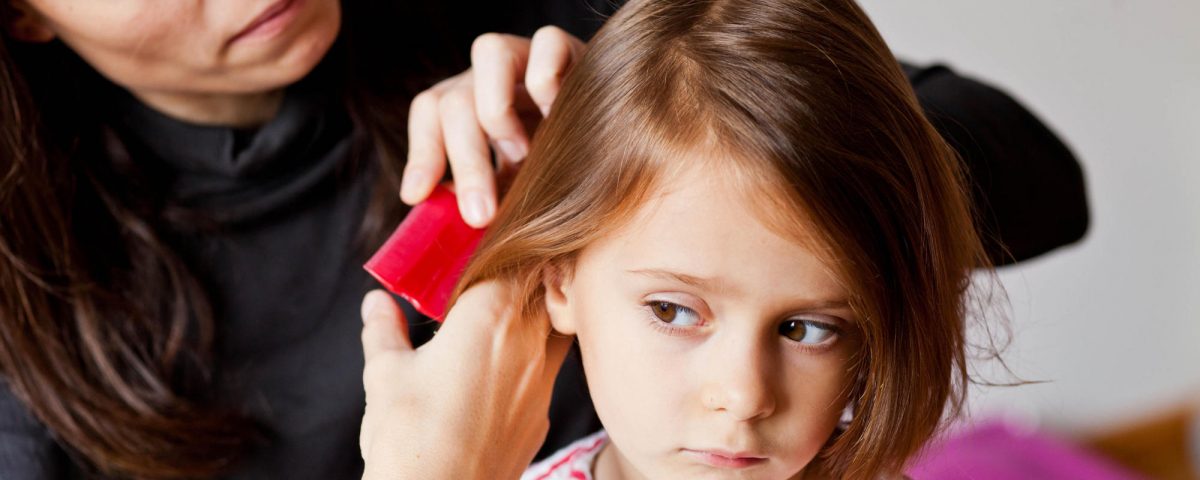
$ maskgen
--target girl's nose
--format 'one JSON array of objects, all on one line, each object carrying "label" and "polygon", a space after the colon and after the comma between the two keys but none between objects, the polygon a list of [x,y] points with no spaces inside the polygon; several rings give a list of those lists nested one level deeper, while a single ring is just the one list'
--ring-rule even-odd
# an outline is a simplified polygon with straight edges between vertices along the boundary
[{"label": "girl's nose", "polygon": [[721,348],[714,348],[706,369],[706,379],[700,392],[704,406],[707,410],[726,414],[739,422],[765,418],[771,415],[777,406],[772,372],[779,370],[772,367],[771,354],[768,347],[763,342],[744,339],[722,342]]}]

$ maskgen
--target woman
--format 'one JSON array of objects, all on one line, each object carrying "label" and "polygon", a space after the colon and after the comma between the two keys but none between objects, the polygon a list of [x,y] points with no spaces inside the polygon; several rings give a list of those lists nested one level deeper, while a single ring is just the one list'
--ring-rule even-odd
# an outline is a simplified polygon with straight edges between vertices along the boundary
[{"label": "woman", "polygon": [[[358,374],[362,368],[355,311],[370,282],[357,266],[404,213],[395,197],[403,165],[422,165],[427,173],[405,190],[405,199],[416,202],[441,176],[443,143],[462,192],[478,191],[484,200],[472,222],[486,221],[494,204],[486,148],[472,128],[495,139],[496,150],[522,153],[499,142],[529,133],[478,112],[534,112],[553,95],[554,84],[529,83],[529,96],[474,93],[514,91],[530,54],[529,66],[551,65],[541,77],[553,79],[569,63],[572,42],[552,30],[540,36],[547,57],[517,38],[489,36],[476,45],[477,59],[513,58],[505,76],[461,74],[428,90],[436,111],[414,104],[411,136],[405,131],[407,107],[418,91],[467,66],[464,54],[479,33],[496,30],[528,34],[539,24],[557,23],[584,37],[599,23],[589,5],[553,3],[470,7],[486,23],[464,24],[448,20],[468,7],[444,2],[398,6],[393,2],[282,1],[278,2],[164,2],[156,0],[4,0],[0,5],[0,84],[3,173],[0,177],[0,311],[3,431],[2,478],[72,478],[92,472],[117,477],[345,478],[362,469],[355,446],[363,403]],[[452,312],[462,329],[444,329],[436,346],[448,358],[464,354],[462,344],[481,337],[467,326],[493,326],[503,298],[484,286]],[[563,383],[547,448],[553,448],[594,427],[585,396]],[[441,367],[410,362],[383,371],[381,379],[407,375],[413,380],[446,378]],[[399,416],[412,424],[427,421],[451,443],[466,436],[440,425],[441,403],[427,413]],[[432,335],[428,323],[411,314],[417,344]],[[444,398],[462,398],[462,388],[432,381]],[[393,430],[401,442],[414,441],[413,430]],[[401,160],[412,136],[412,161]],[[516,98],[511,108],[486,109]],[[367,330],[368,343],[384,338]],[[490,44],[506,55],[486,54]],[[523,442],[539,443],[534,431]]]},{"label": "woman", "polygon": [[[467,64],[454,59],[482,29],[435,36],[446,9],[416,6],[405,12],[364,2],[342,5],[335,0],[290,2],[5,0],[3,51],[4,144],[2,305],[4,410],[2,478],[69,478],[91,470],[110,476],[165,478],[208,476],[224,472],[233,477],[346,478],[362,471],[356,440],[363,407],[358,305],[371,283],[359,265],[404,213],[397,198],[407,105],[419,90]],[[583,408],[566,410],[558,423],[566,441],[591,415]],[[558,13],[565,24],[583,24],[588,16],[582,8]],[[432,329],[414,316],[414,334],[428,338]],[[549,31],[550,43],[566,36]],[[413,46],[397,54],[394,44]]]}]

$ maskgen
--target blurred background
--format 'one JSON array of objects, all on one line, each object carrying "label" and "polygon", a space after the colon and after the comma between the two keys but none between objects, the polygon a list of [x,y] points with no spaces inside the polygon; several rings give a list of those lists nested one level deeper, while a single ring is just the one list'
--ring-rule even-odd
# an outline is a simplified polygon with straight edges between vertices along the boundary
[{"label": "blurred background", "polygon": [[1062,137],[1079,158],[1085,173],[1092,219],[1087,237],[1081,242],[1017,266],[1002,268],[999,275],[1010,301],[1009,312],[1013,341],[1003,357],[1018,376],[1047,383],[1014,387],[978,387],[971,392],[972,419],[1001,418],[1044,428],[1106,449],[1142,448],[1132,443],[1175,442],[1200,403],[1200,2],[1193,0],[1011,0],[1005,1],[859,0],[899,58],[920,64],[943,63],[964,75],[982,79],[1018,98]]}]

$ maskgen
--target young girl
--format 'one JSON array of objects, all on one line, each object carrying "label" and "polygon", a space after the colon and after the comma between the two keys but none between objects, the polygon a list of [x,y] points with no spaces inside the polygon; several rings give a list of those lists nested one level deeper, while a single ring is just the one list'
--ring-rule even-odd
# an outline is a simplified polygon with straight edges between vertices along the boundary
[{"label": "young girl", "polygon": [[516,294],[516,308],[527,317],[547,316],[557,332],[577,336],[590,391],[604,428],[528,469],[524,478],[765,478],[874,478],[898,475],[905,462],[961,403],[964,383],[964,296],[972,269],[987,263],[974,228],[957,157],[925,119],[892,54],[862,11],[850,0],[646,0],[628,4],[603,28],[570,76],[460,285],[460,290],[487,279],[507,283]]}]

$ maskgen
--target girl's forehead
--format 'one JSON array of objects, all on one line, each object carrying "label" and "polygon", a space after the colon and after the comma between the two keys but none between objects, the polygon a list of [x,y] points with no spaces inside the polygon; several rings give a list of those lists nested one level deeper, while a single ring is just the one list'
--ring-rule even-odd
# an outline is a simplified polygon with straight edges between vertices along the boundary
[{"label": "girl's forehead", "polygon": [[736,230],[735,225],[743,224],[766,229],[776,236],[801,248],[820,253],[822,257],[831,257],[821,240],[824,236],[815,223],[811,221],[803,201],[782,172],[778,171],[779,161],[756,157],[746,152],[734,151],[722,141],[710,140],[701,145],[677,150],[667,158],[660,160],[649,199],[635,209],[632,219],[645,221],[651,218],[680,217],[692,214],[707,217],[717,214],[727,214],[728,230]]},{"label": "girl's forehead", "polygon": [[[680,169],[662,177],[645,202],[638,206],[624,225],[608,233],[581,253],[581,267],[600,266],[614,272],[639,272],[674,273],[693,278],[711,280],[712,285],[731,293],[758,294],[777,292],[791,296],[798,293],[831,298],[847,296],[841,283],[821,256],[804,241],[779,231],[764,220],[763,211],[773,202],[762,202],[755,195],[776,195],[775,188],[768,185],[744,185],[746,179],[735,179],[725,168],[705,168],[712,162],[691,162],[692,167]],[[801,232],[809,226],[795,225]]]}]

